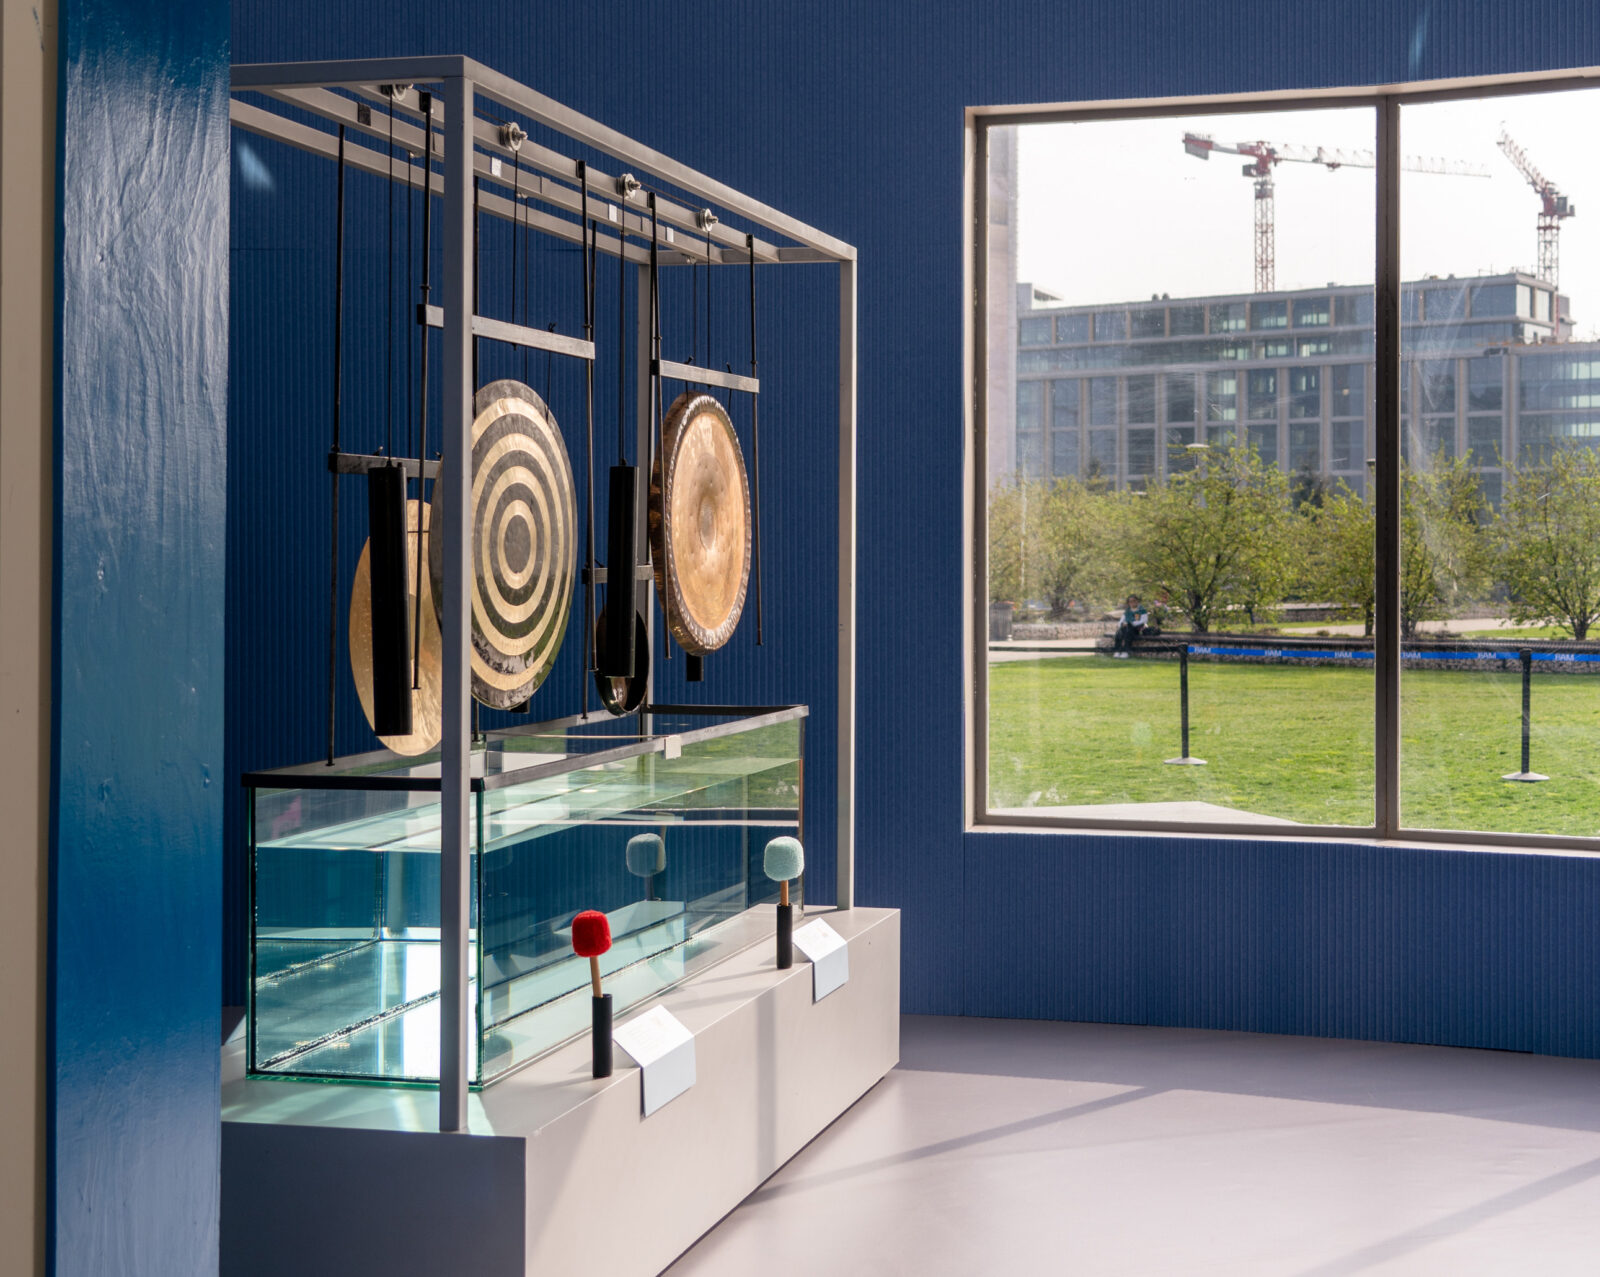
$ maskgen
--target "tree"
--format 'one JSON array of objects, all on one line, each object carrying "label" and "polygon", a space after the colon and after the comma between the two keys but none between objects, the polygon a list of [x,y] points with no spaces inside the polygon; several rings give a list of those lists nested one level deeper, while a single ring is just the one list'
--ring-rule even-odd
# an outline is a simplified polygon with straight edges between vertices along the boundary
[{"label": "tree", "polygon": [[1169,476],[1163,484],[1152,487],[1137,510],[1138,524],[1132,535],[1130,559],[1136,577],[1152,592],[1167,592],[1175,610],[1185,614],[1196,632],[1207,633],[1231,610],[1268,611],[1282,600],[1293,568],[1293,529],[1286,478],[1277,467],[1263,463],[1253,447],[1230,446],[1211,450],[1195,469]]},{"label": "tree", "polygon": [[1127,500],[1115,493],[1094,491],[1075,478],[1065,478],[1048,485],[1040,494],[1035,593],[1048,601],[1051,615],[1062,616],[1072,602],[1105,603],[1125,578],[1121,530],[1126,521]]},{"label": "tree", "polygon": [[1600,458],[1592,449],[1557,448],[1541,467],[1516,472],[1505,498],[1497,528],[1495,557],[1500,577],[1509,592],[1509,616],[1515,623],[1540,622],[1560,625],[1581,641],[1600,616]]},{"label": "tree", "polygon": [[1461,603],[1483,592],[1487,584],[1483,538],[1479,527],[1484,505],[1478,483],[1464,458],[1446,459],[1441,456],[1433,458],[1426,468],[1402,464],[1401,559],[1401,637],[1412,638],[1423,621],[1451,616]]},{"label": "tree", "polygon": [[1373,506],[1340,482],[1325,496],[1320,509],[1313,509],[1307,521],[1308,541],[1305,559],[1307,566],[1305,588],[1310,598],[1346,609],[1361,616],[1366,636],[1373,634],[1375,599],[1375,520]]},{"label": "tree", "polygon": [[1127,575],[1119,548],[1123,540],[1120,531],[1126,519],[1126,500],[1117,494],[1097,491],[1073,477],[1049,481],[1021,478],[997,481],[989,494],[989,590],[991,602],[1044,598],[1052,615],[1061,616],[1073,602],[1103,603]]},{"label": "tree", "polygon": [[990,601],[1022,602],[1027,582],[1027,542],[1030,534],[1027,524],[1024,488],[1030,481],[998,479],[991,487],[987,503],[988,525],[988,576]]}]

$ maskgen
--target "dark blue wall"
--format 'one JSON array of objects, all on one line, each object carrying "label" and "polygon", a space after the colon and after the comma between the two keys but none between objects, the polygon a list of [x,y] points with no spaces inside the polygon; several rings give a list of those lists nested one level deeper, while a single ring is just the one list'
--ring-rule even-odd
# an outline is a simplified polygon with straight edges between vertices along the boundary
[{"label": "dark blue wall", "polygon": [[175,1276],[216,1272],[219,1153],[218,1083],[222,753],[223,571],[227,285],[227,5],[216,0],[63,0],[60,29],[54,621],[48,1124],[48,1247],[55,1274]]},{"label": "dark blue wall", "polygon": [[[1391,1038],[1600,1054],[1600,1008],[1592,996],[1600,861],[1310,843],[963,834],[961,816],[962,107],[969,105],[1248,91],[1510,72],[1600,62],[1600,8],[1583,0],[1494,4],[1359,0],[1342,3],[1185,2],[765,4],[702,25],[655,6],[401,5],[323,6],[259,0],[235,5],[235,54],[240,61],[462,51],[851,242],[861,249],[859,899],[905,909],[905,1007],[914,1011],[1085,1018]],[[808,555],[781,591],[800,626],[784,656],[815,706],[829,685],[826,625],[829,611],[829,465],[796,468],[777,529]],[[767,346],[772,363],[803,358],[806,333],[825,351],[835,322],[826,288],[784,299],[789,341]],[[267,277],[249,309],[271,330],[300,299]],[[831,425],[821,407],[806,436],[822,448]],[[792,366],[819,380],[830,374],[820,359]],[[234,412],[234,440],[261,427]],[[317,740],[311,727],[292,743],[309,757]],[[825,725],[813,719],[813,760]]]}]

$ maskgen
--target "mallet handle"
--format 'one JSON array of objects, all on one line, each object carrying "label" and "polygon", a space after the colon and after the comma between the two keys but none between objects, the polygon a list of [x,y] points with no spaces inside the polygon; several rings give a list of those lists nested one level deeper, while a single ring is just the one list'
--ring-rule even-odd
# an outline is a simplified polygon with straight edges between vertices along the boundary
[{"label": "mallet handle", "polygon": [[593,995],[596,999],[602,997],[601,975],[598,956],[591,956],[589,960],[591,971],[591,979]]},{"label": "mallet handle", "polygon": [[787,907],[790,903],[790,896],[789,881],[786,879],[780,883],[780,904]]}]

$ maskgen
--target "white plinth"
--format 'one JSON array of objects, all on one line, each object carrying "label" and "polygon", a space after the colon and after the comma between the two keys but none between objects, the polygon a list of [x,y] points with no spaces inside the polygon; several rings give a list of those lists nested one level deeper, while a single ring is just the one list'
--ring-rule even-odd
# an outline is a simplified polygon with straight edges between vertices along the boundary
[{"label": "white plinth", "polygon": [[592,1079],[588,1038],[576,1040],[470,1099],[468,1133],[439,1135],[434,1090],[245,1079],[239,1050],[224,1053],[221,1271],[227,1277],[346,1277],[358,1271],[400,1277],[470,1272],[475,1277],[520,1277],[525,1273],[596,1272],[621,1277],[656,1275],[883,1076],[899,1059],[899,912],[869,909],[821,913],[848,944],[850,980],[823,1000],[814,1002],[810,964],[774,968],[771,906],[743,920],[763,940],[657,999],[695,1034],[696,1084],[646,1119],[641,1112],[639,1070],[620,1057],[611,1079]]}]

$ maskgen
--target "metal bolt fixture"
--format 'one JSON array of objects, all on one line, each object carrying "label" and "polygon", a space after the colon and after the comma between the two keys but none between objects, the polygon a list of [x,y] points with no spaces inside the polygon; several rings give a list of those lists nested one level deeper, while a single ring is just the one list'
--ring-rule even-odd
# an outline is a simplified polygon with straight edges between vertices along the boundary
[{"label": "metal bolt fixture", "polygon": [[509,122],[501,125],[499,132],[499,140],[501,145],[516,154],[528,135],[516,122]]},{"label": "metal bolt fixture", "polygon": [[615,179],[616,190],[620,198],[625,200],[629,198],[641,189],[641,182],[631,173],[623,173]]},{"label": "metal bolt fixture", "polygon": [[411,84],[400,85],[394,84],[384,84],[378,86],[379,92],[393,101],[399,102],[406,98],[415,86]]},{"label": "metal bolt fixture", "polygon": [[719,217],[709,208],[702,208],[697,215],[697,226],[702,232],[706,232],[719,223]]}]

